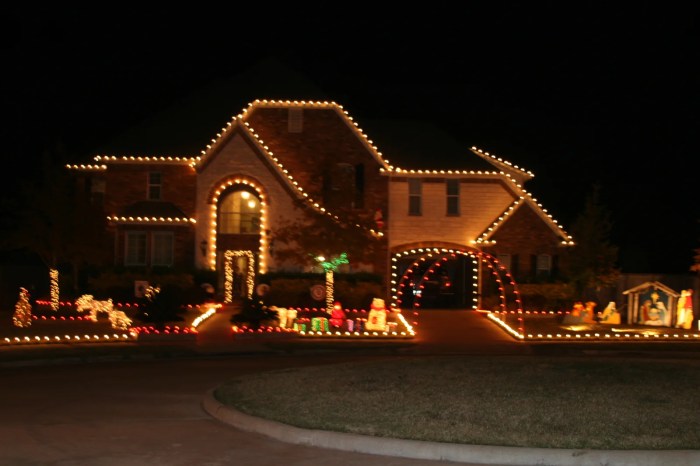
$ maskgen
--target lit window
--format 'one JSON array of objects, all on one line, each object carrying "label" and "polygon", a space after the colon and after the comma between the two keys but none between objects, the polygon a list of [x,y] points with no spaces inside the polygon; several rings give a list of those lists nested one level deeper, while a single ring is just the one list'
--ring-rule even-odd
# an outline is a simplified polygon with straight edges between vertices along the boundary
[{"label": "lit window", "polygon": [[258,234],[260,231],[261,207],[259,199],[249,191],[242,190],[232,192],[225,197],[220,204],[218,224],[220,233],[231,234]]},{"label": "lit window", "polygon": [[150,172],[148,175],[148,191],[147,189],[148,200],[161,200],[162,178],[162,174],[159,172]]},{"label": "lit window", "polygon": [[447,211],[447,216],[459,216],[460,214],[459,206],[460,188],[460,184],[459,180],[448,179],[450,180],[446,180]]},{"label": "lit window", "polygon": [[146,265],[146,254],[147,236],[146,232],[126,232],[125,237],[125,258],[124,262],[126,266],[139,266]]},{"label": "lit window", "polygon": [[288,133],[301,133],[303,128],[303,108],[289,108],[288,113]]},{"label": "lit window", "polygon": [[174,235],[170,232],[153,232],[152,237],[151,265],[156,266],[172,266],[174,262]]},{"label": "lit window", "polygon": [[408,180],[409,190],[409,215],[414,216],[418,216],[422,215],[421,205],[422,189],[422,183],[420,179],[412,178]]}]

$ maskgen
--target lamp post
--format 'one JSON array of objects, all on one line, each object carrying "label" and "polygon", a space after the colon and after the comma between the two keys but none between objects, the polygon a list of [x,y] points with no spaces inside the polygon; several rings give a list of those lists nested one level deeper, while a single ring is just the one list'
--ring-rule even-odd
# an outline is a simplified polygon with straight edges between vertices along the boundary
[{"label": "lamp post", "polygon": [[326,310],[328,313],[332,313],[334,304],[333,287],[334,289],[334,273],[341,264],[348,264],[347,254],[343,252],[338,257],[328,260],[323,256],[317,256],[315,259],[323,268],[325,272],[326,286]]}]

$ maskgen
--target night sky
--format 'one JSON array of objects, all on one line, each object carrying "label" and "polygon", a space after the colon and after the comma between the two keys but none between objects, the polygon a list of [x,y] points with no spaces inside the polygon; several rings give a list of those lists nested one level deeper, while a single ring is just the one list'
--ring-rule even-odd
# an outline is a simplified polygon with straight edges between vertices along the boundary
[{"label": "night sky", "polygon": [[[406,5],[379,12],[369,5],[314,3],[284,7],[234,4],[230,9],[193,7],[181,11],[117,3],[111,12],[104,6],[74,9],[56,6],[8,7],[9,27],[4,33],[6,123],[2,127],[4,161],[30,165],[46,150],[68,162],[90,161],[103,145],[207,86],[232,79],[263,60],[275,60],[307,78],[350,113],[361,127],[363,118],[417,118],[435,123],[465,145],[480,147],[536,174],[525,187],[568,230],[595,183],[601,186],[602,203],[613,213],[613,242],[620,247],[620,264],[625,272],[688,273],[694,248],[700,247],[697,161],[700,93],[700,44],[695,10],[676,7],[581,5],[564,2],[483,2],[490,6],[432,2],[414,10]],[[232,103],[226,118],[211,128],[211,137],[252,99],[272,97],[233,86],[222,99]],[[6,191],[22,178],[5,169],[2,174]],[[304,100],[304,94],[286,98]]]}]

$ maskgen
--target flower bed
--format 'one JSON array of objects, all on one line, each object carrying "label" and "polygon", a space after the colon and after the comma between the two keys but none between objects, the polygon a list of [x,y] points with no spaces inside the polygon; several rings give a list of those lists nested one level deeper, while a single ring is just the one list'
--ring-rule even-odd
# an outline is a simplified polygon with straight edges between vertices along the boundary
[{"label": "flower bed", "polygon": [[[324,309],[312,308],[272,308],[277,312],[278,320],[256,328],[245,326],[233,325],[233,332],[239,335],[287,335],[291,333],[308,338],[412,338],[415,334],[414,330],[399,311],[370,310],[346,309],[342,310],[335,308],[333,312],[329,313]],[[384,313],[384,317],[378,321],[373,321],[374,317],[373,311]]]},{"label": "flower bed", "polygon": [[501,326],[514,337],[526,341],[669,341],[700,342],[700,332],[678,328],[621,323],[617,324],[583,323],[567,324],[565,318],[570,312],[534,311],[516,312],[490,312],[488,317]]}]

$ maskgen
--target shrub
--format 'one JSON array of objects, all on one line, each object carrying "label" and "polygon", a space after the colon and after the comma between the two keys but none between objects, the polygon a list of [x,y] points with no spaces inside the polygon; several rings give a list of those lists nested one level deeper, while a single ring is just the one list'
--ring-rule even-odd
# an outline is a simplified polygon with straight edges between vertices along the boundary
[{"label": "shrub", "polygon": [[158,327],[164,327],[167,323],[183,321],[183,317],[180,315],[183,311],[183,291],[179,287],[172,285],[168,285],[158,288],[151,287],[152,293],[147,293],[140,306],[136,318],[141,321],[151,323]]},{"label": "shrub", "polygon": [[277,312],[269,308],[263,299],[256,297],[257,298],[246,299],[240,311],[232,316],[230,321],[238,325],[247,325],[253,329],[257,329],[264,323],[268,323],[279,320]]}]

